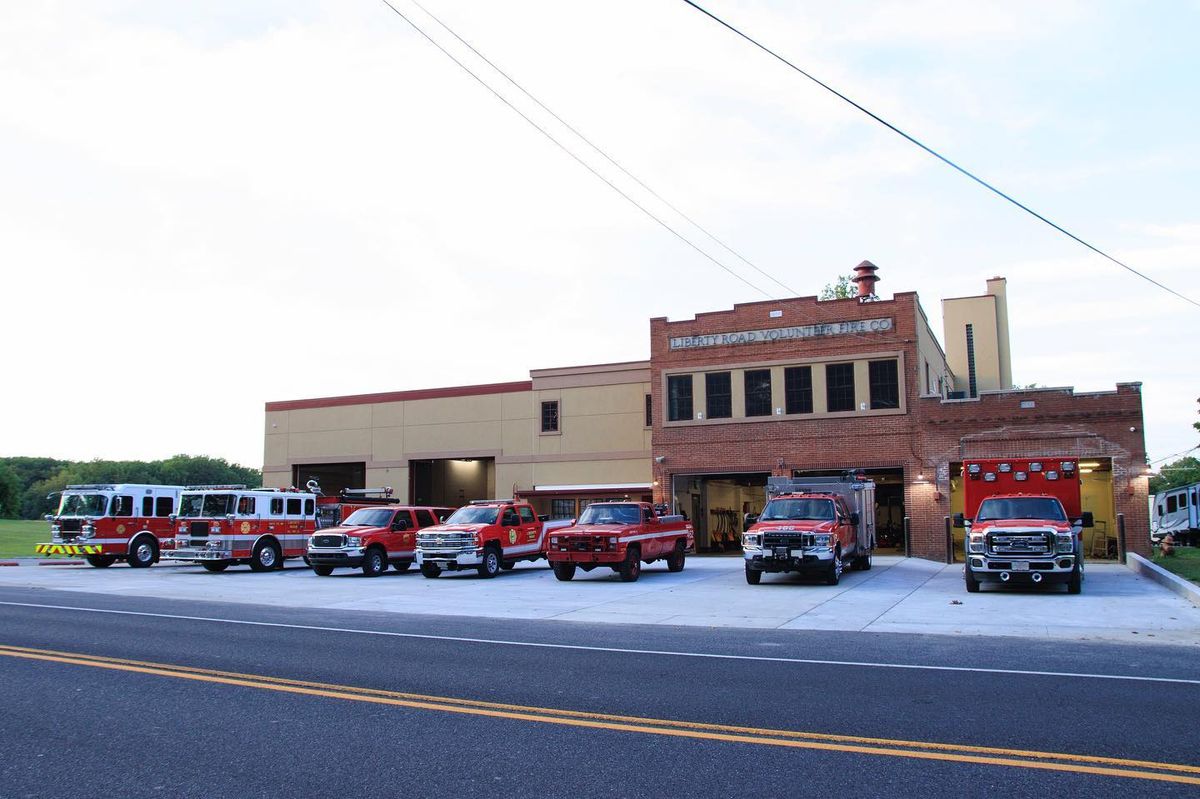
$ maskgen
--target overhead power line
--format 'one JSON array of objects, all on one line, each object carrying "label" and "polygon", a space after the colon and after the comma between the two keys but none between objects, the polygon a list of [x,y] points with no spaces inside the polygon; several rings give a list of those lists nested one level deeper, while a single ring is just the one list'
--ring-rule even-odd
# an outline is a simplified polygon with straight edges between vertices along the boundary
[{"label": "overhead power line", "polygon": [[769,299],[774,299],[771,294],[753,283],[701,248],[628,194],[565,145],[543,127],[517,107],[470,68],[435,40],[423,29],[388,0],[380,1],[476,81],[569,156],[606,184],[613,190],[689,247],[722,270]]},{"label": "overhead power line", "polygon": [[778,53],[691,0],[681,1],[698,11],[858,110],[939,160],[1025,212],[1102,257],[1163,290],[1199,308],[1200,302],[1188,297],[1139,271],[1062,227],[974,174],[819,79]]},{"label": "overhead power line", "polygon": [[726,251],[763,276],[768,279],[793,296],[799,296],[796,291],[759,267],[745,256],[731,247],[674,204],[633,174],[604,150],[535,96],[504,70],[456,32],[417,0],[408,0],[418,8],[538,106],[634,182]]}]

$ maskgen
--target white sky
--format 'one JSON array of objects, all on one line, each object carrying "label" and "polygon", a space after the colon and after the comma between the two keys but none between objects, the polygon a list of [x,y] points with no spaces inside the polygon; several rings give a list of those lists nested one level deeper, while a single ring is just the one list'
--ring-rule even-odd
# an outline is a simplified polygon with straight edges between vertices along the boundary
[{"label": "white sky", "polygon": [[[172,2],[8,3],[0,17],[0,332],[4,345],[0,455],[157,459],[185,451],[261,465],[264,401],[526,379],[529,369],[647,358],[649,317],[679,318],[761,298],[661,229],[561,152],[375,0]],[[880,266],[880,295],[915,289],[938,332],[941,298],[981,293],[990,275],[1008,277],[1015,381],[1110,391],[1118,381],[1143,381],[1148,449],[1153,460],[1196,445],[1198,383],[1188,344],[1200,311],[1122,271],[999,200],[675,0],[589,2],[422,0],[425,5],[648,184],[798,293],[811,295],[865,258]],[[825,80],[1062,224],[1165,283],[1200,298],[1200,200],[1198,3],[711,2],[707,5]],[[590,161],[731,267],[739,264],[590,155]],[[455,53],[464,51],[407,0],[394,1]],[[546,118],[496,77],[492,84],[540,120]],[[741,272],[768,290],[779,291],[742,265]]]}]

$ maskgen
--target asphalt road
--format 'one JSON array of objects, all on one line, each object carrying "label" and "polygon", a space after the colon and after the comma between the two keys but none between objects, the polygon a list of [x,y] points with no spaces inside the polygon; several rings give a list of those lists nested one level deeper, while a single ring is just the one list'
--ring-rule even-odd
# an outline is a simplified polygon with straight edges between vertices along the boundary
[{"label": "asphalt road", "polygon": [[1167,647],[881,634],[627,626],[320,611],[0,588],[1,794],[6,797],[140,796],[223,797],[358,795],[565,796],[928,796],[931,789],[960,796],[1196,796],[1200,791],[1194,710],[1200,697],[1200,664],[1190,651]]}]

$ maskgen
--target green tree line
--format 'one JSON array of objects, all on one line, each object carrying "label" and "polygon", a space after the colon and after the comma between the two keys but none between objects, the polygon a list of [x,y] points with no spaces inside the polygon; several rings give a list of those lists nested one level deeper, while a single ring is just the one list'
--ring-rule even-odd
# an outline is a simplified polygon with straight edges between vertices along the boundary
[{"label": "green tree line", "polygon": [[109,460],[69,461],[38,457],[14,457],[0,458],[0,518],[36,519],[57,509],[58,496],[48,499],[48,495],[60,491],[68,485],[94,483],[135,483],[177,485],[230,484],[261,485],[261,471],[231,463],[223,459],[200,456],[178,455],[164,460],[150,461],[113,461]]}]

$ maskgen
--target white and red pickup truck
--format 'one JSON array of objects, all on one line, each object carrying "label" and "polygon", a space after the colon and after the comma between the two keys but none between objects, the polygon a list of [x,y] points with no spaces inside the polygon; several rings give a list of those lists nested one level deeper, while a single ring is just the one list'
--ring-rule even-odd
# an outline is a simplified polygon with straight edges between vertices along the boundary
[{"label": "white and red pickup truck", "polygon": [[518,561],[545,558],[546,536],[550,531],[572,524],[570,520],[550,521],[544,516],[539,517],[528,502],[512,499],[475,500],[457,510],[442,524],[420,530],[417,536],[416,560],[424,577],[436,578],[445,570],[475,569],[481,577],[493,578],[503,569],[512,569]]},{"label": "white and red pickup truck", "polygon": [[683,571],[686,553],[694,550],[694,535],[692,525],[681,516],[659,516],[651,504],[643,502],[602,502],[588,505],[574,525],[551,534],[547,556],[558,580],[570,581],[579,567],[588,572],[599,566],[607,566],[619,574],[622,581],[630,582],[638,580],[642,564],[665,560],[670,572]]}]

